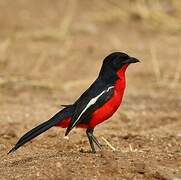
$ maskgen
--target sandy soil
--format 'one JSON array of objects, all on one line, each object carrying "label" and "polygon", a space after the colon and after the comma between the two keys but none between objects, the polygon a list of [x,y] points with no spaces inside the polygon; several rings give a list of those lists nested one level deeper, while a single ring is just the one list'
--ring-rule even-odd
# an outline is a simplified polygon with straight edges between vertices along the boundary
[{"label": "sandy soil", "polygon": [[[7,179],[73,179],[78,180],[107,179],[150,180],[154,179],[165,180],[181,180],[181,108],[180,81],[174,78],[180,64],[181,58],[179,51],[179,33],[169,33],[149,31],[138,23],[102,22],[94,17],[101,9],[101,5],[93,6],[87,1],[83,1],[79,4],[68,5],[66,1],[53,1],[47,0],[33,1],[26,1],[18,0],[14,2],[8,0],[0,2],[0,9],[1,13],[0,20],[0,50],[1,54],[0,63],[0,176],[2,180]],[[97,150],[97,155],[86,152],[90,149],[84,129],[76,129],[71,132],[68,140],[63,138],[65,130],[55,127],[22,147],[16,153],[8,155],[6,154],[22,134],[38,124],[49,118],[60,109],[60,105],[73,102],[96,77],[103,59],[108,53],[116,50],[125,51],[141,59],[142,63],[130,66],[127,72],[127,87],[125,97],[122,105],[112,118],[95,128],[95,135],[103,145],[103,151]],[[103,141],[102,137],[108,140],[117,151],[114,151]],[[160,63],[160,69],[157,68]]]}]

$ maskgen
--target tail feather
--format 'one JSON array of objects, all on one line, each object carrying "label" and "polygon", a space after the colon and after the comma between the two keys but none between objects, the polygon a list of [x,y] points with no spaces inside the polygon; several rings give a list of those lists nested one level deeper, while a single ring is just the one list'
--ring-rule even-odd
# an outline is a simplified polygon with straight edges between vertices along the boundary
[{"label": "tail feather", "polygon": [[73,112],[73,107],[74,106],[65,108],[52,117],[52,118],[45,122],[39,125],[28,132],[22,136],[16,144],[8,153],[9,155],[12,152],[16,151],[17,149],[32,139],[36,137],[47,130],[54,126],[61,121],[68,117],[72,116]]}]

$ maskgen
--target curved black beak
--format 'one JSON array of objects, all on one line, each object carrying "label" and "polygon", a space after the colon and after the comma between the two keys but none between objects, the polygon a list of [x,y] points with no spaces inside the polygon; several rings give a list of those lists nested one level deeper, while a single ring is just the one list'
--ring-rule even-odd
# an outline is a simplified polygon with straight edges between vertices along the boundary
[{"label": "curved black beak", "polygon": [[124,61],[124,64],[128,64],[140,62],[139,60],[133,57],[129,57],[128,59]]},{"label": "curved black beak", "polygon": [[134,63],[141,62],[139,60],[133,57],[130,57],[128,60],[128,62],[129,64]]}]

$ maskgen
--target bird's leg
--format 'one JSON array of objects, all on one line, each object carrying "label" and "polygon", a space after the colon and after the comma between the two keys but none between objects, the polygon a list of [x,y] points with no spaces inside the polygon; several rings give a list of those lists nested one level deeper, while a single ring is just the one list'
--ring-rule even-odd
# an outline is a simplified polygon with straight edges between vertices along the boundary
[{"label": "bird's leg", "polygon": [[86,131],[88,139],[89,139],[89,141],[92,151],[92,153],[96,153],[95,147],[94,146],[92,137],[91,133],[91,129],[87,129]]},{"label": "bird's leg", "polygon": [[93,153],[96,153],[94,145],[94,142],[101,150],[101,145],[100,144],[96,138],[93,134],[94,129],[90,128],[88,128],[86,132],[87,133],[87,137],[88,137],[91,148]]},{"label": "bird's leg", "polygon": [[92,138],[93,140],[99,148],[100,149],[101,149],[101,145],[95,136],[92,134]]}]

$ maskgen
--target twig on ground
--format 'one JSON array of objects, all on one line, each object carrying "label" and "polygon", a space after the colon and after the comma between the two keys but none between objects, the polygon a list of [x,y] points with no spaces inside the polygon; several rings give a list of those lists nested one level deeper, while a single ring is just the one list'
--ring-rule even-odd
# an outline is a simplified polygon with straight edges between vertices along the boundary
[{"label": "twig on ground", "polygon": [[115,149],[103,136],[102,139],[113,151],[116,151],[116,147]]}]

